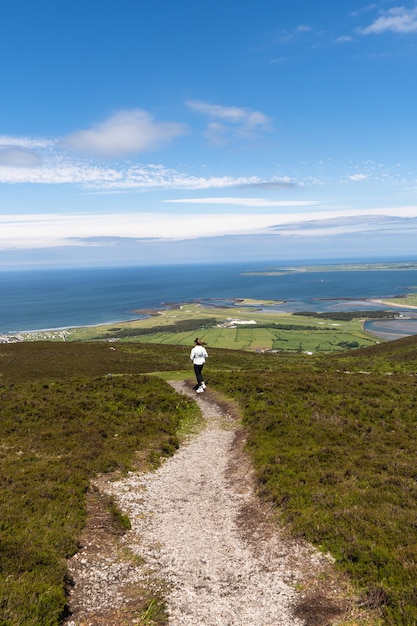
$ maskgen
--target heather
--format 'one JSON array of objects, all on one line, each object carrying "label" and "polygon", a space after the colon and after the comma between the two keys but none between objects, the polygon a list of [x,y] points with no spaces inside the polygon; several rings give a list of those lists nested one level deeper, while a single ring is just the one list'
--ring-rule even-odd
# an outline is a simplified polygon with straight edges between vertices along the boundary
[{"label": "heather", "polygon": [[[390,626],[417,624],[417,599],[415,589],[417,574],[416,532],[417,470],[415,447],[417,428],[416,384],[417,366],[417,338],[411,337],[366,348],[328,355],[268,354],[210,348],[206,372],[208,386],[239,407],[247,437],[247,449],[253,459],[260,495],[273,505],[281,521],[295,536],[304,538],[332,555],[338,568],[349,574],[365,605]],[[103,472],[121,473],[140,464],[153,467],[162,456],[172,454],[179,445],[179,429],[196,414],[194,405],[174,391],[162,378],[192,378],[188,346],[130,343],[84,342],[76,343],[32,342],[0,346],[1,443],[1,516],[0,625],[60,624],[65,614],[68,579],[65,560],[77,550],[80,533],[86,519],[85,497],[91,477]]]},{"label": "heather", "polygon": [[[46,346],[38,345],[32,351],[33,362],[31,376],[19,356],[30,354],[19,346],[7,347],[2,362],[10,356],[16,368],[16,383],[4,381],[0,388],[1,417],[0,428],[1,443],[0,460],[0,524],[2,538],[0,552],[0,625],[52,625],[61,623],[66,613],[66,592],[71,582],[68,578],[66,560],[77,551],[79,538],[86,519],[86,494],[92,477],[102,473],[121,473],[139,466],[154,467],[161,457],[172,454],[179,445],[178,432],[182,424],[193,418],[195,407],[184,397],[180,397],[161,379],[135,374],[120,376],[98,375],[80,376],[70,372],[65,376],[44,378],[47,362],[37,370],[35,364]],[[58,371],[64,369],[66,346],[62,346]],[[40,380],[23,381],[26,377],[34,379],[38,370]],[[97,359],[97,371],[104,365]],[[82,348],[77,357],[82,360]],[[145,598],[145,604],[153,599]]]},{"label": "heather", "polygon": [[393,626],[417,624],[417,597],[415,589],[417,574],[416,530],[417,472],[415,445],[417,430],[416,374],[417,370],[416,339],[409,338],[361,351],[355,351],[347,355],[302,363],[282,362],[280,370],[252,372],[249,376],[242,372],[214,374],[215,387],[239,401],[248,435],[248,448],[253,458],[258,477],[260,494],[275,504],[283,520],[296,536],[305,538],[333,556],[338,567],[349,574],[362,592],[364,605],[379,610],[385,623]]}]

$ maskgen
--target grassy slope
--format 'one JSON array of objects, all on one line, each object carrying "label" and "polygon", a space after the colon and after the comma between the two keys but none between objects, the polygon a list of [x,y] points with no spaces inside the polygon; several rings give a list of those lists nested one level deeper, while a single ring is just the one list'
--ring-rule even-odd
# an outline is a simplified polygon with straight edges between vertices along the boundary
[{"label": "grassy slope", "polygon": [[[178,431],[182,424],[195,416],[196,406],[188,400],[177,394],[163,380],[135,373],[145,369],[164,368],[166,356],[148,355],[146,348],[140,355],[127,351],[115,354],[104,344],[35,344],[3,345],[0,350],[0,403],[1,409],[0,432],[0,524],[2,539],[0,549],[0,625],[5,626],[32,626],[60,624],[65,613],[67,577],[66,561],[77,549],[78,541],[85,519],[85,495],[91,478],[98,473],[124,470],[137,466],[138,460],[154,467],[161,456],[172,454],[178,446]],[[171,362],[177,361],[177,350],[173,348]],[[105,375],[109,370],[122,375]]]},{"label": "grassy slope", "polygon": [[350,574],[362,589],[368,605],[380,605],[385,624],[409,626],[417,623],[417,594],[414,586],[417,575],[417,535],[416,531],[417,463],[415,452],[417,425],[416,377],[417,373],[417,337],[412,337],[339,356],[281,361],[280,371],[260,371],[249,374],[214,372],[213,382],[220,390],[240,401],[249,435],[248,446],[253,456],[262,494],[273,500],[294,532],[331,552],[339,566]]},{"label": "grassy slope", "polygon": [[[262,494],[274,502],[293,531],[332,552],[338,563],[364,591],[369,604],[381,605],[387,625],[417,625],[417,599],[413,584],[417,577],[416,489],[417,463],[414,451],[417,425],[416,394],[417,338],[413,337],[351,352],[324,356],[271,354],[211,349],[206,374],[211,385],[240,402]],[[2,532],[6,533],[0,578],[0,624],[58,624],[64,606],[65,558],[76,549],[76,540],[84,518],[84,494],[90,476],[99,471],[127,467],[134,462],[136,449],[148,452],[152,458],[172,452],[177,444],[176,429],[192,408],[163,382],[139,373],[160,372],[173,377],[179,369],[190,373],[189,347],[132,343],[65,343],[37,342],[0,345],[0,391],[2,395],[1,470]],[[18,606],[29,614],[14,616]],[[61,499],[72,506],[58,506]]]}]

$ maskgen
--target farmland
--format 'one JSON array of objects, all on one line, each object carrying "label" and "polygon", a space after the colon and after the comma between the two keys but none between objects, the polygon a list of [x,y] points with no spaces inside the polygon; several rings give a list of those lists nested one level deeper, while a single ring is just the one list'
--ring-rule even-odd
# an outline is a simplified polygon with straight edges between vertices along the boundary
[{"label": "farmland", "polygon": [[[190,303],[174,309],[161,310],[143,319],[109,325],[68,329],[64,336],[67,341],[123,341],[158,344],[192,345],[194,339],[198,334],[210,347],[254,351],[311,352],[339,352],[349,348],[375,345],[379,340],[363,330],[363,318],[355,316],[345,319],[335,319],[275,312],[268,312],[269,302],[261,309],[261,302],[254,306],[218,307],[206,307],[200,304]],[[47,339],[61,342],[63,338],[62,331],[41,331],[21,334],[26,341]]]}]

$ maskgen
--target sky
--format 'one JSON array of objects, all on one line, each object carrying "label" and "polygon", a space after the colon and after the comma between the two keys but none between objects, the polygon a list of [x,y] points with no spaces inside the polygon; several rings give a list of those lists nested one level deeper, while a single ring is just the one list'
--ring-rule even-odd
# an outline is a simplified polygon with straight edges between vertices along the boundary
[{"label": "sky", "polygon": [[417,258],[417,71],[417,0],[342,1],[328,0],[116,0],[1,0],[0,76],[0,269],[253,261],[282,261]]}]

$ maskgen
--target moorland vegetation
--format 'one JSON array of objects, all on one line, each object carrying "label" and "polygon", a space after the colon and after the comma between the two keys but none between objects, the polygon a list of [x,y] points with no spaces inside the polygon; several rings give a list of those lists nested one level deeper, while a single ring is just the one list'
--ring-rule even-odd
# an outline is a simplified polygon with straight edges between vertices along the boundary
[{"label": "moorland vegetation", "polygon": [[[417,336],[334,354],[264,353],[210,348],[207,376],[209,387],[238,404],[247,436],[247,446],[255,467],[260,495],[273,503],[282,520],[295,536],[307,539],[334,557],[336,566],[348,574],[361,595],[364,606],[375,611],[375,622],[396,626],[417,625],[417,515],[417,460],[415,449],[417,430]],[[65,617],[68,584],[66,561],[78,548],[78,541],[86,516],[85,499],[91,478],[102,472],[123,472],[134,467],[154,466],[179,447],[181,426],[198,418],[194,403],[174,392],[164,379],[190,377],[189,346],[121,341],[115,344],[102,341],[74,342],[28,342],[0,345],[1,445],[0,466],[0,521],[2,536],[0,570],[0,625],[58,626]],[[150,596],[144,598],[143,612],[155,600]]]}]

